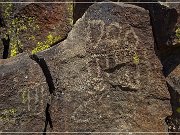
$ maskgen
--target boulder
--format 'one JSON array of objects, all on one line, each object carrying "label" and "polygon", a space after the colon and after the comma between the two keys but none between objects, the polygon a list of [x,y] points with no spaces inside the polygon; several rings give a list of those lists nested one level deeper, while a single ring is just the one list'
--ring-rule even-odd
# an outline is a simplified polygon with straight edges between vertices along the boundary
[{"label": "boulder", "polygon": [[[151,23],[152,25],[153,33],[155,41],[155,47],[156,53],[159,57],[160,59],[164,59],[164,58],[169,51],[173,45],[177,45],[176,37],[175,33],[176,29],[176,25],[178,20],[178,16],[179,10],[177,4],[169,3],[165,3],[165,0],[153,0],[151,1],[155,3],[149,3],[149,0],[111,0],[114,2],[127,2],[143,8],[149,11]],[[98,0],[94,1],[95,0],[89,0],[88,3],[79,3],[75,4],[74,13],[74,22],[82,16],[84,12],[88,9],[89,6],[96,2],[103,2],[102,0]],[[75,2],[80,2],[83,0],[75,0]],[[173,2],[172,0],[166,1],[169,2]],[[147,2],[148,3],[143,3],[143,2]]]},{"label": "boulder", "polygon": [[175,47],[169,56],[164,62],[163,60],[164,69],[164,73],[166,77],[168,87],[170,95],[171,95],[171,102],[172,110],[173,112],[171,116],[167,117],[167,123],[169,126],[171,132],[176,131],[174,132],[179,132],[180,130],[180,96],[180,74],[179,76],[180,70],[180,56],[179,51],[180,53],[180,49],[179,47]]},{"label": "boulder", "polygon": [[[166,77],[168,87],[170,95],[171,95],[171,102],[172,110],[173,112],[171,116],[167,117],[166,121],[169,126],[169,131],[174,132],[180,132],[180,99],[180,90],[179,92],[180,87],[179,82],[180,82],[180,78],[179,74],[180,70],[180,56],[179,51],[180,53],[180,47],[179,45],[176,31],[179,26],[180,28],[180,4],[178,3],[172,3],[177,1],[172,0],[167,0],[167,8],[172,10],[176,11],[176,16],[171,15],[171,18],[176,18],[176,20],[174,26],[172,24],[173,32],[175,33],[172,33],[171,45],[167,47],[166,48],[161,54],[164,54],[162,55],[161,56],[161,61],[163,65],[163,68],[164,74]],[[169,19],[169,23],[171,19]],[[168,20],[167,21],[168,23]]]},{"label": "boulder", "polygon": [[166,120],[169,127],[169,131],[174,132],[180,132],[180,74],[179,76],[180,70],[180,65],[178,65],[168,76],[166,79],[167,79],[167,83],[169,88],[169,90],[171,97],[171,101],[172,111],[173,111],[172,115],[167,117]]},{"label": "boulder", "polygon": [[[51,42],[47,46],[51,46],[67,37],[68,32],[71,30],[73,23],[73,7],[72,3],[32,3],[34,2],[38,2],[38,0],[29,0],[28,3],[19,3],[13,4],[13,8],[12,10],[14,15],[25,22],[22,24],[26,26],[26,24],[31,23],[31,26],[29,26],[19,34],[19,37],[20,43],[19,43],[21,51],[18,50],[17,54],[18,53],[25,52],[32,53],[32,50],[36,48],[39,45],[39,48],[42,50],[44,44],[45,46],[46,42]],[[2,55],[2,53],[3,47],[1,44],[0,51]],[[46,38],[50,35],[51,39]],[[11,46],[10,50],[14,49]],[[40,47],[39,43],[42,43]],[[53,42],[47,40],[54,40],[52,41]],[[28,20],[32,20],[31,22]],[[25,18],[27,19],[22,19]]]},{"label": "boulder", "polygon": [[154,40],[148,11],[136,6],[119,3],[98,3],[91,6],[83,16],[82,18],[78,20],[72,30],[68,35],[67,39],[58,45],[48,50],[37,54],[38,57],[44,57],[51,72],[54,82],[56,88],[54,97],[51,106],[50,112],[53,125],[53,129],[49,129],[46,131],[91,132],[167,132],[168,128],[165,122],[165,118],[171,114],[170,96],[167,88],[165,79],[162,72],[162,66],[155,53],[154,48]]},{"label": "boulder", "polygon": [[0,93],[0,131],[3,132],[41,132],[45,129],[46,113],[47,104],[49,103],[50,95],[46,81],[46,79],[39,65],[31,59],[28,55],[23,53],[17,57],[12,59],[4,60],[0,60],[0,88],[1,86]]}]

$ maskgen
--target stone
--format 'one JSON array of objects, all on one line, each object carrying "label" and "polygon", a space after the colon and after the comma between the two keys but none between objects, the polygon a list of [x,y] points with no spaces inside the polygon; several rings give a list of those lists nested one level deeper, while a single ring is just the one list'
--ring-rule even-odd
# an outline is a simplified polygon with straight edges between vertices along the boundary
[{"label": "stone", "polygon": [[[38,2],[38,0],[29,0],[28,3],[22,3],[24,4],[18,3],[12,5],[14,5],[13,14],[17,17],[23,20],[24,16],[27,18],[34,18],[33,21],[31,28],[25,30],[19,34],[19,38],[21,42],[21,49],[22,50],[17,53],[25,52],[32,53],[32,49],[33,50],[38,46],[38,42],[42,42],[43,46],[48,40],[48,35],[52,35],[53,40],[54,40],[52,44],[48,45],[52,46],[57,43],[66,38],[73,25],[73,4],[71,3],[30,3],[33,2]],[[4,50],[1,44],[0,49],[0,50]],[[26,20],[24,24],[27,24],[27,20],[29,19],[24,19]],[[10,49],[12,50],[12,46]]]},{"label": "stone", "polygon": [[170,96],[165,78],[162,72],[162,66],[154,50],[154,40],[152,28],[148,11],[137,6],[126,4],[108,2],[110,3],[97,3],[92,5],[76,23],[66,39],[50,49],[40,52],[35,55],[28,56],[28,54],[22,53],[16,57],[5,60],[0,60],[0,104],[1,108],[0,117],[0,131],[23,132],[33,131],[40,132],[89,132],[115,132],[161,132],[165,135],[168,130],[168,122],[167,118],[172,114],[170,100]]},{"label": "stone", "polygon": [[154,50],[154,40],[148,11],[136,6],[118,3],[98,3],[91,6],[85,13],[82,18],[77,21],[72,30],[68,35],[67,39],[60,43],[60,44],[36,55],[39,57],[43,57],[48,65],[52,75],[55,88],[55,94],[50,109],[50,115],[52,120],[53,128],[47,130],[47,131],[62,132],[68,131],[69,132],[167,132],[168,128],[165,122],[165,118],[171,114],[170,96],[168,90],[165,79],[162,72],[162,66]]},{"label": "stone", "polygon": [[159,2],[155,3],[150,3],[146,4],[142,3],[136,5],[143,7],[149,11],[152,25],[154,37],[155,39],[155,48],[156,52],[160,59],[162,59],[164,58],[166,54],[170,47],[171,49],[173,45],[173,41],[175,36],[175,26],[177,22],[178,15],[177,11],[173,8],[168,7],[161,3],[162,2]]},{"label": "stone", "polygon": [[0,60],[0,88],[1,86],[0,93],[0,131],[3,132],[41,132],[45,129],[46,113],[45,111],[47,106],[48,100],[50,96],[46,80],[42,71],[38,64],[31,59],[27,54],[23,53],[17,57],[5,60]]},{"label": "stone", "polygon": [[180,130],[180,74],[179,76],[180,70],[180,65],[179,65],[166,77],[168,78],[166,78],[169,89],[169,90],[171,97],[171,102],[172,110],[173,112],[171,116],[167,117],[168,122],[167,123],[169,126],[169,131],[174,132],[179,132]]},{"label": "stone", "polygon": [[171,132],[179,132],[180,130],[180,101],[179,103],[180,95],[180,74],[179,76],[180,68],[180,53],[179,55],[180,48],[178,47],[179,48],[174,48],[170,55],[169,56],[164,62],[163,60],[164,69],[164,73],[166,77],[168,88],[169,92],[171,96],[171,102],[172,110],[173,112],[171,116],[167,117],[167,123],[169,126]]},{"label": "stone", "polygon": [[[156,53],[159,57],[160,59],[164,59],[164,58],[169,51],[169,48],[172,48],[172,46],[177,45],[176,36],[175,34],[176,26],[178,20],[178,16],[179,10],[177,4],[176,5],[172,3],[165,3],[164,4],[165,0],[161,0],[157,1],[157,0],[150,1],[155,3],[149,3],[149,0],[130,0],[126,1],[122,0],[113,0],[113,2],[128,2],[135,5],[143,8],[149,11],[151,21],[152,25],[153,33],[155,40],[155,47]],[[84,12],[88,9],[89,6],[96,2],[102,2],[102,0],[92,0],[87,2],[91,2],[89,3],[79,3],[75,4],[74,13],[74,22],[82,16]],[[81,0],[77,0],[74,2],[81,2]],[[143,3],[143,2],[147,2],[148,3]],[[168,2],[172,0],[167,1]]]}]

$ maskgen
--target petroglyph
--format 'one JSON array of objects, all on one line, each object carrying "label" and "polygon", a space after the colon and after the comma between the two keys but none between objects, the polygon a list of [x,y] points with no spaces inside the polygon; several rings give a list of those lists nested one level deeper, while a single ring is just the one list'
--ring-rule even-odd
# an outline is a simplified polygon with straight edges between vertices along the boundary
[{"label": "petroglyph", "polygon": [[25,104],[25,107],[27,111],[32,113],[36,115],[38,115],[42,113],[44,113],[44,109],[46,105],[46,103],[44,103],[46,99],[47,94],[44,89],[42,85],[40,88],[41,89],[36,88],[32,89],[22,90],[19,91],[20,99],[23,104]]},{"label": "petroglyph", "polygon": [[[93,20],[89,22],[88,23],[87,31],[89,31],[91,32],[86,34],[89,34],[86,36],[90,39],[87,39],[96,43],[93,47],[96,48],[101,40],[104,33],[104,29],[105,23],[103,21],[99,20]],[[95,32],[96,34],[97,35],[94,34]]]},{"label": "petroglyph", "polygon": [[0,121],[7,122],[8,121],[12,121],[12,120],[15,116],[17,112],[17,109],[15,108],[10,108],[12,109],[7,109],[1,110],[0,115]]},{"label": "petroglyph", "polygon": [[[95,88],[97,90],[101,88],[101,90],[106,88],[106,86],[101,86],[98,84],[104,84],[106,83],[102,83],[105,77],[110,77],[110,73],[102,71],[105,69],[108,69],[119,64],[124,63],[131,63],[136,65],[135,71],[130,71],[125,68],[121,67],[123,68],[124,75],[119,80],[121,83],[123,78],[126,81],[127,85],[133,88],[137,88],[137,90],[140,86],[140,85],[139,76],[140,78],[139,68],[138,64],[140,63],[140,59],[138,56],[138,50],[137,50],[139,43],[139,39],[135,32],[135,30],[131,26],[126,24],[124,25],[120,25],[120,24],[116,22],[109,24],[105,24],[103,21],[99,20],[92,20],[94,21],[90,21],[89,20],[87,28],[89,32],[90,31],[87,35],[88,39],[87,51],[91,54],[90,56],[90,60],[87,65],[88,65],[88,74],[93,78],[91,81],[94,86],[94,90]],[[133,80],[135,81],[131,82],[129,82]],[[130,38],[131,40],[128,39]]]}]

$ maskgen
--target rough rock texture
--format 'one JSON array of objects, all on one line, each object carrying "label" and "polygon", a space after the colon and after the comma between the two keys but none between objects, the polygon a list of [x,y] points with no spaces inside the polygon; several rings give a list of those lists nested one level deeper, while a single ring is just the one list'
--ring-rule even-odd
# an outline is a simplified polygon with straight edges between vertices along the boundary
[{"label": "rough rock texture", "polygon": [[[105,0],[86,0],[86,3],[82,3],[85,1],[83,0],[74,0],[74,9],[73,13],[74,11],[73,17],[74,23],[80,18],[81,18],[86,11],[89,7],[90,6],[94,3],[97,2],[102,2]],[[110,1],[117,2],[127,2],[140,1],[138,0],[112,0]]]},{"label": "rough rock texture", "polygon": [[[166,55],[170,52],[172,45],[176,45],[176,43],[174,40],[176,39],[175,34],[176,26],[178,19],[179,8],[178,4],[174,5],[176,4],[168,3],[169,4],[161,3],[165,1],[166,0],[161,0],[157,1],[157,0],[150,1],[155,3],[149,3],[149,0],[127,0],[129,1],[123,0],[112,0],[115,2],[124,2],[122,1],[128,2],[132,4],[142,7],[147,10],[149,11],[151,22],[153,30],[153,34],[155,39],[155,47],[156,53],[159,57],[161,59],[165,59],[163,58],[169,55]],[[94,0],[89,1],[87,1],[92,3],[89,3],[79,3],[75,4],[74,13],[74,22],[79,18],[80,18],[90,5],[91,5]],[[102,0],[101,0],[97,0],[95,1],[102,2]],[[166,2],[172,2],[174,1],[170,0]],[[78,2],[82,0],[76,0]],[[136,3],[131,3],[132,2],[138,2]],[[147,2],[148,3],[143,3],[143,2]]]},{"label": "rough rock texture", "polygon": [[[72,26],[72,20],[73,14],[71,10],[70,11],[71,6],[70,4],[64,3],[47,3],[49,4],[41,3],[32,3],[34,4],[30,4],[23,8],[20,12],[21,15],[31,16],[35,16],[37,19],[37,23],[40,28],[38,31],[38,32],[33,33],[37,40],[38,41],[44,41],[46,40],[46,36],[50,33],[54,36],[60,36],[60,40],[64,39],[67,35],[70,30],[71,30]],[[24,44],[26,45],[30,45],[32,46],[27,46],[27,50],[34,48],[34,46],[33,46],[25,41]]]},{"label": "rough rock texture", "polygon": [[[44,97],[40,102],[32,102],[32,108],[38,105],[43,108],[44,114],[40,115],[42,118],[35,117],[31,122],[40,121],[37,126],[31,126],[37,131],[56,131],[61,132],[65,131],[74,132],[140,132],[167,132],[168,128],[165,122],[165,118],[171,114],[170,97],[166,83],[162,73],[162,66],[155,53],[154,48],[154,40],[148,11],[142,8],[131,5],[124,4],[102,3],[91,5],[82,18],[77,21],[72,31],[68,34],[68,38],[58,45],[31,57],[34,61],[20,55],[13,60],[16,64],[11,62],[1,61],[0,72],[0,87],[5,87],[0,91],[7,90],[13,93],[12,98],[5,93],[0,95],[1,103],[4,109],[9,109],[17,103],[16,107],[23,108],[19,105],[23,105],[17,95],[18,91],[25,88],[30,91],[37,90],[44,90]],[[6,129],[12,131],[19,129],[7,123]],[[32,110],[22,113],[29,116]],[[29,131],[22,127],[20,131]],[[43,126],[40,120],[46,121]],[[34,95],[32,99],[40,99]],[[17,79],[19,83],[14,83]],[[1,125],[5,124],[1,120]],[[29,117],[24,120],[29,120]],[[27,104],[25,107],[28,108]]]},{"label": "rough rock texture", "polygon": [[48,101],[49,92],[44,75],[41,69],[37,63],[30,59],[27,54],[22,54],[14,59],[0,60],[0,93],[0,132],[21,132],[25,131],[28,132],[32,132],[43,131],[45,127],[46,116],[46,112],[45,112]]},{"label": "rough rock texture", "polygon": [[[39,29],[36,28],[35,30],[31,29],[24,32],[20,35],[20,39],[23,46],[22,49],[25,52],[31,52],[36,47],[38,42],[44,42],[48,39],[46,37],[50,34],[54,36],[55,37],[59,36],[59,41],[63,40],[67,35],[70,30],[71,30],[73,21],[73,15],[72,4],[68,3],[28,3],[23,4],[15,4],[14,6],[15,8],[13,12],[20,18],[23,16],[30,17],[35,17],[35,22],[39,27]],[[0,52],[2,52],[3,48],[4,47],[0,47]],[[38,2],[35,0],[31,1],[28,2]],[[34,36],[35,40],[32,40],[32,36]]]},{"label": "rough rock texture", "polygon": [[150,14],[151,22],[153,30],[153,34],[155,39],[155,48],[156,52],[160,59],[162,59],[167,55],[167,51],[172,47],[174,38],[175,36],[175,26],[177,22],[178,15],[177,11],[173,8],[168,8],[170,7],[165,6],[160,3],[156,2],[158,3],[146,3],[148,4],[140,3],[140,4],[138,3],[137,5],[142,7],[148,10]]},{"label": "rough rock texture", "polygon": [[167,79],[167,83],[169,88],[169,90],[171,97],[171,101],[172,111],[173,111],[172,115],[167,117],[166,119],[166,123],[167,123],[169,127],[169,131],[174,132],[180,132],[180,74],[179,76],[180,72],[180,65],[178,65],[168,76],[166,79]]},{"label": "rough rock texture", "polygon": [[147,11],[141,8],[132,5],[114,4],[109,4],[105,3],[92,5],[82,18],[78,20],[73,29],[69,34],[68,38],[58,46],[37,55],[40,56],[44,56],[47,63],[54,78],[54,84],[56,88],[56,96],[51,107],[51,115],[53,126],[53,131],[75,131],[79,132],[108,131],[155,131],[153,132],[167,131],[165,120],[166,116],[171,115],[170,99],[163,75],[161,71],[162,67],[154,51],[154,46],[152,30],[150,24],[149,15]]},{"label": "rough rock texture", "polygon": [[167,59],[162,62],[162,63],[164,66],[164,74],[166,77],[168,87],[170,95],[171,95],[171,102],[172,110],[173,112],[171,116],[167,117],[167,124],[168,124],[170,129],[168,130],[178,132],[180,131],[180,101],[179,103],[180,95],[180,74],[179,76],[180,70],[180,48],[178,47],[177,47],[173,49]]},{"label": "rough rock texture", "polygon": [[[83,0],[74,0],[74,13],[73,18],[75,23],[79,18],[83,17],[82,16],[89,7],[91,5],[96,2],[102,2],[105,0],[86,0],[86,3],[82,3],[85,1]],[[133,2],[137,2],[136,4],[139,5],[138,4],[138,2],[143,2],[149,2],[149,0],[112,0],[110,1],[117,2],[124,2],[128,3],[127,2],[131,4],[135,4],[135,3]],[[151,2],[156,2],[158,3],[157,0],[151,0]],[[158,1],[162,1],[163,2],[167,0],[158,0]],[[144,3],[144,5],[146,5],[149,3]]]}]

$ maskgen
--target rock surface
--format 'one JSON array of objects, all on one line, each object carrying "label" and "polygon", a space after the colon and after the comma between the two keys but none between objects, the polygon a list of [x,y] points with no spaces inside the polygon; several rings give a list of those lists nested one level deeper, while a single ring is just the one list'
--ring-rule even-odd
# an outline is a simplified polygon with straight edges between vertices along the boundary
[{"label": "rock surface", "polygon": [[161,71],[162,67],[155,53],[154,48],[153,36],[148,13],[146,10],[135,6],[121,4],[104,3],[100,4],[96,4],[90,7],[82,18],[78,20],[73,29],[69,34],[67,39],[58,46],[37,55],[44,56],[45,59],[50,68],[54,81],[57,93],[54,102],[51,107],[51,116],[53,125],[53,131],[64,131],[87,132],[101,131],[108,132],[139,131],[160,132],[167,131],[165,120],[166,116],[171,115],[170,100],[168,90],[166,86],[165,80]]},{"label": "rock surface", "polygon": [[179,76],[180,70],[180,48],[178,47],[174,48],[173,48],[170,54],[167,59],[162,62],[162,63],[164,66],[164,74],[166,77],[168,87],[171,97],[171,101],[172,111],[173,111],[172,115],[167,118],[168,124],[170,128],[169,130],[172,132],[172,131],[179,132],[180,130],[180,101],[179,103],[180,95],[180,74]]},{"label": "rock surface", "polygon": [[[53,37],[54,38],[58,38],[57,42],[63,40],[67,35],[71,29],[73,25],[73,7],[71,3],[24,3],[22,4],[13,4],[15,9],[13,9],[14,14],[20,18],[22,18],[22,16],[26,16],[27,18],[34,17],[35,19],[33,20],[35,24],[35,26],[32,22],[33,27],[32,28],[25,31],[20,35],[20,39],[21,43],[23,46],[21,48],[23,52],[26,52],[31,53],[33,49],[37,47],[39,41],[44,43],[42,44],[46,44],[43,42],[47,41],[47,37],[50,33]],[[38,2],[38,0],[30,0],[27,2]],[[3,47],[0,47],[0,51],[2,55],[2,53]],[[39,28],[34,27],[36,26],[37,24]]]},{"label": "rock surface", "polygon": [[[160,1],[155,0],[152,0],[153,4],[148,2],[150,1],[148,0],[112,0],[115,2],[128,2],[135,5],[142,7],[147,10],[149,11],[153,30],[153,34],[155,39],[155,48],[157,55],[161,58],[159,59],[164,59],[172,45],[177,44],[175,41],[175,36],[176,24],[180,23],[179,22],[178,16],[180,8],[179,8],[178,4],[168,3],[163,3],[167,0],[158,0]],[[82,16],[83,14],[91,4],[93,4],[93,1],[96,2],[93,0],[92,0],[87,1],[92,3],[80,3],[75,4],[74,13],[74,22]],[[168,0],[166,1],[168,2],[173,2],[173,0]],[[83,0],[75,0],[75,2],[78,2]],[[95,1],[101,2],[104,0],[97,0]],[[143,2],[147,2],[148,3],[143,3]],[[137,3],[132,3],[135,2]]]},{"label": "rock surface", "polygon": [[171,101],[172,111],[173,111],[172,115],[167,117],[166,120],[169,127],[169,131],[174,132],[180,132],[180,65],[178,65],[168,76],[167,78],[166,78],[169,89],[169,90],[171,97]]},{"label": "rock surface", "polygon": [[46,115],[45,111],[47,106],[49,93],[47,83],[46,85],[46,80],[42,71],[38,64],[29,58],[28,54],[22,54],[17,57],[13,59],[4,60],[0,60],[0,88],[1,86],[0,95],[0,132],[32,132],[43,131],[45,127]]},{"label": "rock surface", "polygon": [[[172,110],[173,112],[171,116],[167,117],[166,121],[169,126],[169,131],[174,132],[180,132],[180,101],[179,103],[180,95],[180,87],[179,82],[180,84],[180,78],[179,74],[180,70],[180,49],[179,44],[177,41],[177,37],[174,35],[172,39],[171,38],[170,46],[166,47],[165,51],[161,53],[161,62],[163,64],[163,68],[164,74],[166,77],[168,87],[170,95],[171,95],[171,102]],[[167,0],[168,4],[167,3],[168,8],[177,12],[177,18],[173,27],[172,26],[174,33],[175,34],[175,30],[180,26],[180,4],[178,3],[172,3],[177,1],[172,0]],[[167,21],[171,19],[169,17],[169,19]],[[174,17],[173,15],[171,18]],[[173,34],[172,31],[171,33]]]},{"label": "rock surface", "polygon": [[[72,132],[167,132],[168,128],[165,122],[165,118],[171,114],[170,97],[162,71],[162,66],[155,53],[154,48],[154,40],[148,11],[136,6],[124,4],[104,3],[99,3],[91,6],[83,16],[82,18],[77,21],[72,31],[68,34],[68,38],[58,45],[31,57],[34,61],[20,55],[13,60],[16,64],[12,62],[1,61],[0,72],[1,77],[0,82],[1,92],[8,90],[13,93],[12,98],[8,97],[9,93],[0,95],[2,109],[7,109],[16,106],[21,108],[22,103],[20,99],[17,95],[18,91],[22,89],[32,90],[44,90],[44,97],[40,100],[46,105],[42,105],[38,102],[36,105],[32,100],[32,107],[39,106],[44,109],[40,119],[37,115],[31,122],[41,119],[37,127],[33,126],[35,131]],[[0,129],[3,131],[19,131],[29,131],[25,128],[19,129],[7,123],[6,130]],[[26,120],[30,120],[31,111],[25,110],[23,114],[29,116]],[[24,79],[27,74],[29,80]],[[40,66],[35,64],[35,60]],[[17,79],[19,83],[14,83]],[[4,125],[3,120],[0,125]],[[42,121],[45,121],[44,126]],[[49,101],[49,95],[51,100]],[[46,119],[44,116],[46,113]],[[22,120],[20,123],[23,124]]]}]

